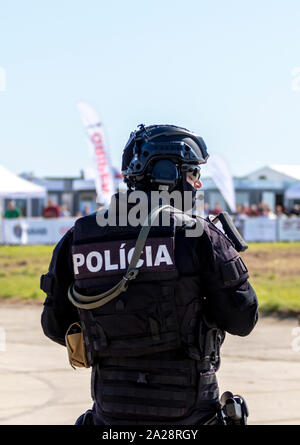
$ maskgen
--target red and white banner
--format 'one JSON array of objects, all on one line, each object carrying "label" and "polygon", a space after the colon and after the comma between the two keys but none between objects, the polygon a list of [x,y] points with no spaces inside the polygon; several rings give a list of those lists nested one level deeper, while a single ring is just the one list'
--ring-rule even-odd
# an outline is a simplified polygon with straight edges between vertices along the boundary
[{"label": "red and white banner", "polygon": [[89,143],[92,149],[94,158],[96,163],[96,169],[97,171],[96,180],[97,202],[106,205],[108,205],[114,192],[114,185],[113,170],[111,164],[102,124],[99,116],[95,110],[89,105],[83,102],[79,102],[78,107],[81,119],[87,131]]}]

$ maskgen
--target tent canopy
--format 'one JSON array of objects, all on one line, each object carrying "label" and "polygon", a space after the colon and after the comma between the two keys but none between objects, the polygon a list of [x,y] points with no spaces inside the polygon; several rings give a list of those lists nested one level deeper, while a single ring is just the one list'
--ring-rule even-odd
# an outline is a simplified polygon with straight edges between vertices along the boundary
[{"label": "tent canopy", "polygon": [[285,193],[285,198],[288,199],[300,199],[300,182],[297,182],[287,189]]},{"label": "tent canopy", "polygon": [[20,177],[0,165],[0,198],[20,199],[33,198],[44,198],[46,195],[46,188],[35,184]]}]

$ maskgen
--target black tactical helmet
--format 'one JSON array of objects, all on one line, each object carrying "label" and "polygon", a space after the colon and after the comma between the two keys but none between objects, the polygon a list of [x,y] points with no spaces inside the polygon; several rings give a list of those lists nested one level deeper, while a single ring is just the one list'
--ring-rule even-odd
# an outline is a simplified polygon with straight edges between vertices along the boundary
[{"label": "black tactical helmet", "polygon": [[131,186],[135,188],[142,184],[146,186],[150,186],[155,183],[170,185],[173,189],[181,178],[182,171],[186,171],[191,168],[207,162],[208,155],[206,146],[202,138],[184,128],[172,125],[153,125],[149,126],[139,125],[139,129],[131,133],[130,137],[123,151],[122,164],[122,173],[125,181],[131,189]]}]

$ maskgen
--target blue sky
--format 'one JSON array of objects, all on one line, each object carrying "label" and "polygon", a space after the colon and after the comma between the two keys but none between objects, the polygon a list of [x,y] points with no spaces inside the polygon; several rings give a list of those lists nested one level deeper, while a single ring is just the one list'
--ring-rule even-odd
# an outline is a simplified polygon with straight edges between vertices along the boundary
[{"label": "blue sky", "polygon": [[122,150],[130,132],[137,124],[170,123],[184,126],[202,135],[210,151],[224,155],[234,175],[240,175],[264,165],[273,163],[300,164],[300,91],[292,90],[292,70],[300,65],[300,1],[279,1],[167,0],[57,1],[0,1],[0,66],[6,70],[6,92],[0,92],[0,164],[18,173],[31,170],[38,176],[78,175],[80,169],[91,165],[84,130],[75,104],[81,100],[88,102],[99,112],[106,129],[113,164],[119,168]]}]

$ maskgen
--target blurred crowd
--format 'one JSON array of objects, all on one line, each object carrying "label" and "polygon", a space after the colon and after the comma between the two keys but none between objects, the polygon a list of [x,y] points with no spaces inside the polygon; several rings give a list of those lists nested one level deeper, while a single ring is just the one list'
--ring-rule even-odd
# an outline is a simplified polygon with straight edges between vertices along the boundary
[{"label": "blurred crowd", "polygon": [[[260,216],[272,219],[279,218],[284,218],[296,216],[300,216],[300,204],[294,204],[293,209],[288,209],[280,205],[276,206],[275,211],[271,210],[268,204],[262,202],[257,205],[255,203],[248,207],[247,205],[236,205],[236,212],[233,214],[236,220],[242,220],[251,217],[256,217]],[[72,215],[67,206],[65,205],[58,206],[52,199],[49,199],[46,206],[44,207],[42,215],[44,218],[75,217],[80,217],[88,215],[93,212],[89,204],[84,204],[82,212],[78,212],[76,215]],[[16,203],[12,200],[8,202],[8,207],[3,216],[10,219],[22,217],[22,211],[14,204]],[[205,216],[210,215],[217,215],[224,210],[217,202],[214,207],[210,208],[208,203],[204,203],[204,210]]]},{"label": "blurred crowd", "polygon": [[67,205],[63,205],[59,206],[52,201],[54,200],[49,199],[48,202],[47,206],[44,207],[42,216],[45,218],[71,217],[72,216],[80,217],[89,215],[92,211],[89,204],[85,204],[82,212],[79,212],[75,215],[71,215],[71,213],[68,209]]},{"label": "blurred crowd", "polygon": [[[280,218],[284,218],[296,216],[300,216],[300,204],[294,204],[293,208],[289,209],[278,204],[273,212],[269,205],[265,203],[261,202],[257,205],[253,204],[249,206],[245,205],[237,205],[234,215],[236,219],[245,219],[249,217],[266,217],[270,219]],[[212,209],[210,209],[208,203],[205,203],[205,216],[210,215],[208,214],[216,215],[223,211],[222,207],[217,202]]]},{"label": "blurred crowd", "polygon": [[[67,206],[68,205],[63,205],[59,206],[51,199],[49,199],[46,205],[43,209],[42,216],[45,218],[51,218],[70,217],[74,216],[75,217],[80,217],[89,215],[92,211],[89,204],[85,204],[83,208],[82,212],[78,212],[76,215],[72,215]],[[4,213],[4,218],[10,219],[19,218],[23,216],[21,209],[16,206],[15,201],[11,200],[8,204],[7,210]]]}]

